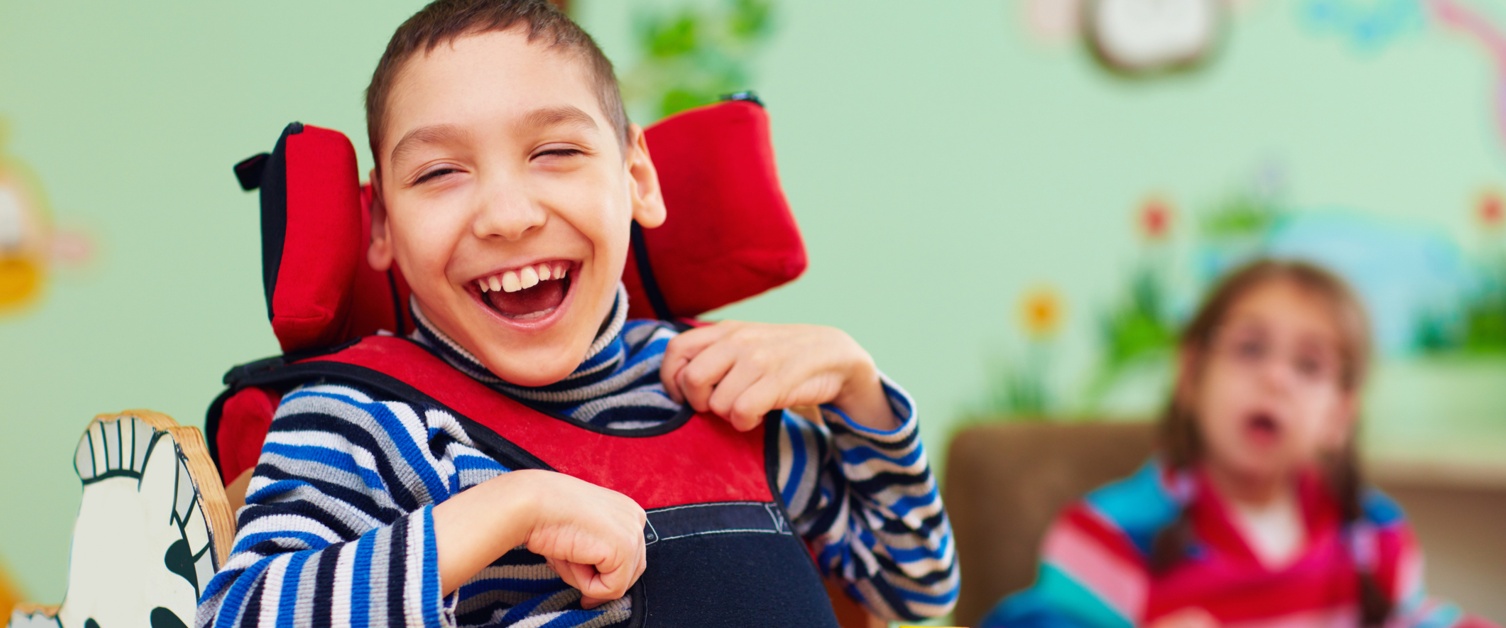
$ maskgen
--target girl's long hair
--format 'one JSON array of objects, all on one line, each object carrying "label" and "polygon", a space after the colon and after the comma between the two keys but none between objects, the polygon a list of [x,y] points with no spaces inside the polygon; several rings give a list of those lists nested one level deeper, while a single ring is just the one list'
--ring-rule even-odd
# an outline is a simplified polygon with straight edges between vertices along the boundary
[{"label": "girl's long hair", "polygon": [[[1358,394],[1367,374],[1370,351],[1369,325],[1363,306],[1345,282],[1317,266],[1300,261],[1260,260],[1237,269],[1215,288],[1183,332],[1179,344],[1182,371],[1176,379],[1176,387],[1158,423],[1158,439],[1164,463],[1174,470],[1187,471],[1201,460],[1204,452],[1195,414],[1186,402],[1191,396],[1185,387],[1197,385],[1197,374],[1212,348],[1213,337],[1236,302],[1257,288],[1278,281],[1286,282],[1326,303],[1338,330],[1342,365],[1338,384],[1351,394]],[[1352,433],[1341,450],[1324,463],[1326,483],[1338,502],[1345,529],[1352,529],[1362,516],[1361,501],[1365,486],[1354,444],[1355,438]],[[1186,556],[1193,539],[1191,521],[1185,508],[1180,517],[1155,538],[1151,558],[1153,570],[1164,571]],[[1360,607],[1363,626],[1381,626],[1391,611],[1392,604],[1383,593],[1368,565],[1358,565]]]}]

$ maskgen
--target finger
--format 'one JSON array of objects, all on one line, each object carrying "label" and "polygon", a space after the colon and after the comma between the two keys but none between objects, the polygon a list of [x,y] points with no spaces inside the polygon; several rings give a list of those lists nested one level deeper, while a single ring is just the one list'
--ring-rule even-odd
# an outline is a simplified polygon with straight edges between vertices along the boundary
[{"label": "finger", "polygon": [[734,428],[740,431],[749,431],[761,425],[770,411],[781,409],[780,403],[787,393],[777,377],[772,375],[765,375],[744,389],[734,401],[727,416]]},{"label": "finger", "polygon": [[581,607],[586,610],[591,610],[612,600],[591,597],[583,594],[580,601]]},{"label": "finger", "polygon": [[585,584],[577,575],[578,573],[569,561],[565,561],[552,559],[546,559],[546,565],[559,576],[566,585],[582,592],[584,598],[584,590]]},{"label": "finger", "polygon": [[736,349],[728,343],[718,343],[707,347],[696,355],[678,374],[677,379],[683,399],[682,403],[687,403],[700,412],[710,411],[709,401],[714,390],[721,382],[737,361],[738,354]]},{"label": "finger", "polygon": [[729,420],[733,420],[733,410],[735,402],[764,375],[760,368],[743,356],[736,359],[729,370],[714,387],[707,401],[710,411],[719,416]]},{"label": "finger", "polygon": [[580,584],[578,588],[582,594],[583,603],[587,599],[607,601],[621,597],[621,592],[614,594],[613,587],[607,582],[605,574],[596,566],[571,563],[571,569]]},{"label": "finger", "polygon": [[586,592],[592,597],[609,600],[617,599],[623,596],[631,586],[634,581],[632,569],[636,567],[636,560],[632,564],[627,562],[610,569],[598,569],[593,576],[592,581]]},{"label": "finger", "polygon": [[667,392],[677,403],[684,403],[684,397],[680,388],[678,378],[680,370],[705,348],[717,341],[731,331],[732,326],[726,322],[713,325],[691,329],[677,335],[667,344],[661,368],[661,380]]}]

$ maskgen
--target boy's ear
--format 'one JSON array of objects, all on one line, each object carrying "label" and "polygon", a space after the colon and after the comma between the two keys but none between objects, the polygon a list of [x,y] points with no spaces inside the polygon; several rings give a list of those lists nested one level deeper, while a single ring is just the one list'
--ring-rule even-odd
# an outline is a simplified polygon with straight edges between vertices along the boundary
[{"label": "boy's ear", "polygon": [[629,142],[626,164],[628,171],[633,219],[644,228],[654,228],[660,226],[665,220],[666,210],[656,170],[651,158],[646,141],[646,135],[637,124],[629,124]]},{"label": "boy's ear", "polygon": [[388,222],[388,216],[383,200],[382,186],[377,168],[373,168],[368,176],[371,183],[371,202],[369,207],[371,235],[370,245],[367,252],[368,264],[377,272],[384,272],[390,269],[393,259]]}]

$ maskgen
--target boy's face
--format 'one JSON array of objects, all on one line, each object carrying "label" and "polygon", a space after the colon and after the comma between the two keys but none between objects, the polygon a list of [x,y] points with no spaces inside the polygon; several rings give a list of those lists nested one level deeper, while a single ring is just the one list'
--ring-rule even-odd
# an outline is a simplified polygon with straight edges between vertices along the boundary
[{"label": "boy's face", "polygon": [[664,211],[656,176],[639,130],[633,126],[626,149],[599,104],[585,65],[571,54],[529,41],[518,29],[464,36],[408,59],[399,70],[386,105],[378,162],[370,263],[380,271],[396,262],[409,282],[421,309],[431,322],[482,361],[491,372],[512,383],[536,387],[563,379],[579,365],[611,307],[628,251],[631,221],[650,228],[662,223]]}]

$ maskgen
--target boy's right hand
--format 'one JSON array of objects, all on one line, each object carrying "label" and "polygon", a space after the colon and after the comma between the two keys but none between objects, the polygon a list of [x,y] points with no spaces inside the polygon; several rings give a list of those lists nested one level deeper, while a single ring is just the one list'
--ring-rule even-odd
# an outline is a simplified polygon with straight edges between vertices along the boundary
[{"label": "boy's right hand", "polygon": [[559,473],[534,470],[520,470],[505,475],[525,474],[532,503],[529,531],[525,544],[529,551],[544,557],[550,566],[568,584],[582,593],[581,607],[588,609],[624,596],[646,569],[645,512],[635,501],[620,493]]},{"label": "boy's right hand", "polygon": [[503,474],[456,495],[435,507],[433,513],[443,592],[448,594],[508,551],[521,545],[541,556],[566,583],[581,592],[583,608],[592,608],[625,595],[646,569],[645,512],[633,499],[619,493],[561,473],[538,470],[519,470]]}]

